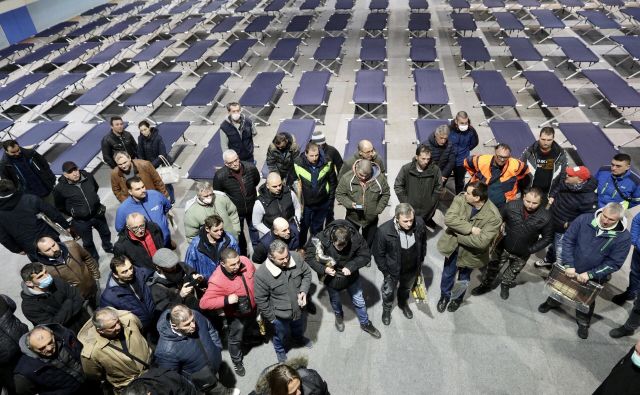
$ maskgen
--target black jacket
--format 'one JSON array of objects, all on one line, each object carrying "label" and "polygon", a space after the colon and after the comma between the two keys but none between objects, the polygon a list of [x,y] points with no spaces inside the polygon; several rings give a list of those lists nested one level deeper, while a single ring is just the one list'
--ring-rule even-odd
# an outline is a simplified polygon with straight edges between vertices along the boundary
[{"label": "black jacket", "polygon": [[326,158],[331,161],[333,166],[335,167],[336,175],[340,174],[344,161],[338,150],[334,147],[325,143],[321,147],[324,152]]},{"label": "black jacket", "polygon": [[16,304],[12,299],[5,295],[0,295],[0,360],[0,364],[7,363],[16,359],[20,355],[19,338],[28,331],[27,325],[23,323],[14,315],[16,308]]},{"label": "black jacket", "polygon": [[77,333],[84,324],[89,319],[89,315],[83,307],[84,300],[80,294],[78,289],[57,278],[53,278],[53,282],[43,294],[35,294],[22,282],[22,293],[21,291],[22,302],[21,306],[24,315],[34,326],[47,323],[58,323]]},{"label": "black jacket", "polygon": [[199,309],[197,289],[199,287],[194,287],[193,291],[183,299],[180,295],[180,291],[185,282],[187,282],[192,278],[192,274],[196,274],[195,271],[183,263],[178,263],[181,269],[182,277],[177,282],[161,276],[157,271],[148,279],[147,284],[151,291],[152,298],[155,304],[158,315],[163,311],[171,308],[179,304],[184,304],[193,309]]},{"label": "black jacket", "polygon": [[505,235],[502,241],[502,247],[509,252],[523,258],[527,258],[532,254],[544,248],[553,242],[553,230],[550,212],[543,207],[539,207],[536,211],[528,216],[526,220],[524,218],[524,202],[520,199],[509,202],[502,207],[501,212],[502,217],[505,224]]},{"label": "black jacket", "polygon": [[[260,264],[264,263],[268,256],[268,250],[270,245],[276,238],[281,239],[277,237],[270,231],[262,237],[253,249],[252,260],[254,262]],[[290,237],[288,240],[280,239],[287,243],[290,251],[299,249],[300,247],[299,232],[297,227],[290,227]]]},{"label": "black jacket", "polygon": [[20,359],[14,371],[16,388],[18,394],[62,395],[81,394],[85,378],[81,363],[81,353],[83,346],[73,333],[59,324],[48,324],[47,327],[53,331],[57,349],[56,356],[50,359],[42,358],[37,354],[29,349],[26,342],[26,334],[20,338],[20,347],[23,354]]},{"label": "black jacket", "polygon": [[259,189],[258,199],[262,205],[264,210],[264,215],[261,222],[271,229],[274,220],[279,217],[282,217],[291,223],[291,222],[295,216],[295,208],[289,187],[283,185],[281,194],[277,196],[273,195],[267,188],[265,182]]},{"label": "black jacket", "polygon": [[213,185],[214,189],[226,193],[237,208],[239,217],[250,219],[252,214],[254,204],[257,197],[257,193],[256,189],[260,182],[260,174],[255,166],[248,162],[242,162],[241,164],[244,189],[242,189],[236,178],[231,174],[231,170],[225,166],[217,170],[213,179]]},{"label": "black jacket", "polygon": [[[321,232],[313,236],[321,242],[324,255],[332,257],[336,262],[334,269],[337,271],[336,276],[325,276],[325,264],[318,261],[318,256],[317,251],[312,239],[308,241],[305,250],[305,262],[317,273],[319,278],[323,280],[324,284],[335,289],[344,289],[353,283],[359,276],[359,269],[367,265],[371,259],[370,251],[366,242],[352,223],[346,220],[336,220],[331,223]],[[331,235],[336,227],[341,225],[346,226],[350,232],[350,242],[342,251],[338,251],[333,245],[331,241]],[[351,275],[346,277],[339,272],[344,268],[350,269]]]},{"label": "black jacket", "polygon": [[559,233],[564,233],[573,220],[582,214],[595,212],[598,205],[598,198],[596,191],[598,184],[596,179],[592,177],[588,180],[577,190],[573,190],[569,188],[563,179],[557,184],[557,188],[551,191],[551,195],[555,200],[551,206],[551,210],[554,232]]},{"label": "black jacket", "polygon": [[335,199],[335,194],[338,180],[332,163],[327,159],[321,150],[320,155],[317,163],[315,167],[315,171],[318,173],[315,187],[312,182],[312,173],[314,170],[305,155],[303,154],[294,160],[294,165],[295,173],[301,187],[301,194],[303,198],[304,205],[309,206],[316,206]]},{"label": "black jacket", "polygon": [[435,138],[435,133],[432,133],[427,140],[421,143],[428,146],[431,150],[431,162],[437,165],[441,171],[441,174],[445,177],[450,176],[455,166],[456,160],[456,151],[449,139],[444,146],[438,145]]},{"label": "black jacket", "polygon": [[[400,240],[394,219],[391,219],[380,226],[377,230],[373,247],[373,256],[380,271],[386,276],[390,275],[393,278],[397,279],[401,273],[400,250],[401,252]],[[418,245],[418,250],[420,255],[418,264],[420,267],[426,255],[427,241],[425,223],[417,214],[415,217],[413,229],[415,236],[415,241]]]},{"label": "black jacket", "polygon": [[440,198],[440,193],[442,189],[442,174],[437,165],[431,162],[424,171],[418,172],[415,158],[409,163],[404,165],[398,173],[394,183],[394,190],[400,203],[407,203],[411,204],[415,211],[416,216],[432,216],[436,209]]},{"label": "black jacket", "polygon": [[592,395],[636,395],[639,393],[640,383],[640,367],[635,366],[631,360],[631,357],[635,350],[635,345],[613,368],[603,382],[595,391]]},{"label": "black jacket", "polygon": [[238,129],[228,116],[221,124],[220,127],[221,132],[225,134],[228,140],[228,148],[234,150],[237,154],[241,161],[254,161],[254,146],[253,139],[254,127],[252,121],[248,118],[242,115]]},{"label": "black jacket", "polygon": [[[48,162],[35,150],[21,147],[21,154],[28,162],[33,171],[37,174],[44,185],[50,192],[53,188],[56,180],[55,176],[51,170]],[[17,174],[14,166],[11,162],[6,153],[5,152],[0,164],[0,178],[12,180],[17,189],[24,190],[24,187],[21,182],[22,178]]]},{"label": "black jacket", "polygon": [[[130,259],[133,265],[149,269],[154,270],[153,262],[142,243],[136,240],[132,239],[127,228],[126,227],[119,233],[117,242],[114,245],[114,255],[116,256],[125,255]],[[146,228],[151,232],[152,238],[157,249],[163,248],[165,244],[162,230],[154,223],[150,221],[146,221]]]},{"label": "black jacket", "polygon": [[267,151],[266,162],[269,172],[277,172],[285,183],[290,186],[294,180],[294,172],[293,170],[294,160],[300,156],[300,150],[295,141],[295,139],[290,133],[283,133],[287,136],[288,142],[284,150],[280,151],[272,141]]},{"label": "black jacket", "polygon": [[192,382],[177,372],[172,370],[153,366],[142,374],[128,385],[127,388],[142,386],[149,392],[155,395],[198,395],[202,392],[198,392]]},{"label": "black jacket", "polygon": [[76,183],[71,183],[63,176],[59,177],[58,182],[53,191],[56,206],[59,210],[75,219],[85,220],[93,217],[101,206],[100,198],[97,192],[99,187],[93,176],[84,170],[80,170],[80,180]]},{"label": "black jacket", "polygon": [[36,217],[37,213],[44,213],[53,221],[59,224],[65,229],[70,226],[60,212],[37,196],[27,194],[17,191],[12,194],[7,196],[0,196],[0,243],[12,252],[19,253],[23,251],[32,256],[36,256],[35,240],[43,236],[50,236],[55,240],[59,240],[59,236],[57,232],[51,228],[48,224]]},{"label": "black jacket", "polygon": [[[287,365],[297,371],[301,379],[301,386],[300,390],[303,395],[330,395],[327,384],[317,371],[308,368],[308,361],[306,357],[294,357],[289,359],[283,364]],[[270,395],[272,392],[267,378],[269,373],[277,366],[281,364],[275,364],[265,368],[257,380],[255,390],[250,393],[250,395]]]},{"label": "black jacket", "polygon": [[137,158],[140,159],[146,160],[152,163],[155,168],[157,168],[164,163],[158,156],[162,156],[171,163],[173,162],[172,158],[168,155],[166,147],[162,137],[156,128],[151,128],[151,132],[148,138],[140,134],[138,138],[137,153]]},{"label": "black jacket", "polygon": [[126,151],[131,156],[132,160],[137,158],[137,145],[133,136],[127,130],[123,131],[122,135],[118,136],[110,130],[107,135],[104,136],[101,143],[102,153],[103,159],[112,169],[116,167],[116,163],[113,157],[114,154],[119,151]]}]

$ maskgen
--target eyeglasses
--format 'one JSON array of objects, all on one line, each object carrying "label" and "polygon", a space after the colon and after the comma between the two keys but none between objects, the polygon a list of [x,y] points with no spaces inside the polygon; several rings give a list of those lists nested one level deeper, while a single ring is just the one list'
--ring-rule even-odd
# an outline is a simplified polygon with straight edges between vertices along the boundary
[{"label": "eyeglasses", "polygon": [[128,229],[134,232],[141,231],[139,230],[144,230],[146,227],[146,225],[144,224],[138,226],[132,227],[127,226]]}]

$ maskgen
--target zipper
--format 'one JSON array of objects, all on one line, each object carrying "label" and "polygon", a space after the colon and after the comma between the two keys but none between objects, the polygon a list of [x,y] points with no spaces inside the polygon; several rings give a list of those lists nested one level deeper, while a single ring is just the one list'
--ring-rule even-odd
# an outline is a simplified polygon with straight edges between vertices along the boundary
[{"label": "zipper", "polygon": [[89,215],[91,215],[91,207],[85,194],[81,187],[81,185],[80,183],[76,185],[79,189],[88,207],[89,211]]}]

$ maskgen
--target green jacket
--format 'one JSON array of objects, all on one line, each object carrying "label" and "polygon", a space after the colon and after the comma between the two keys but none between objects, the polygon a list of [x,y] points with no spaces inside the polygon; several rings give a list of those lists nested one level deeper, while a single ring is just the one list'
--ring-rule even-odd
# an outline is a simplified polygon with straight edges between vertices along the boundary
[{"label": "green jacket", "polygon": [[[380,213],[385,209],[390,197],[390,189],[385,176],[381,172],[379,166],[374,162],[372,162],[373,172],[372,176],[367,182],[364,188],[361,184],[352,169],[342,176],[338,184],[336,192],[336,200],[346,208],[346,218],[362,227],[375,221]],[[364,206],[362,210],[357,210],[352,207],[354,203]]]},{"label": "green jacket", "polygon": [[[474,269],[484,267],[489,261],[489,251],[500,230],[502,219],[499,211],[493,203],[487,201],[476,215],[470,220],[472,206],[467,203],[463,192],[455,197],[450,207],[445,214],[445,224],[447,228],[438,241],[437,246],[440,253],[448,257],[459,247],[457,262],[458,267],[465,267]],[[472,235],[471,230],[474,226],[482,229],[481,235]]]},{"label": "green jacket", "polygon": [[208,206],[204,206],[197,202],[197,196],[190,200],[185,204],[184,225],[186,238],[190,242],[192,238],[198,235],[200,229],[207,217],[215,214],[219,215],[223,220],[224,224],[224,230],[234,236],[237,241],[240,230],[240,223],[237,208],[226,194],[218,191],[214,191],[214,197],[212,205]]}]

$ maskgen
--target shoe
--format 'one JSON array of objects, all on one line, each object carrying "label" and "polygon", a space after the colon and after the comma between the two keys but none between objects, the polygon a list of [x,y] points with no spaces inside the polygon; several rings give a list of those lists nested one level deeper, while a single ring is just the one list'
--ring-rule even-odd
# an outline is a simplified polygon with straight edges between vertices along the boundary
[{"label": "shoe", "polygon": [[241,392],[240,389],[236,388],[226,388],[226,389],[224,392],[225,395],[240,395]]},{"label": "shoe", "polygon": [[287,354],[285,353],[277,353],[277,359],[279,363],[284,363],[287,359]]},{"label": "shoe", "polygon": [[242,362],[241,362],[237,364],[234,364],[234,370],[237,375],[241,377],[245,376],[246,371],[244,366]]},{"label": "shoe", "polygon": [[587,339],[589,334],[588,329],[590,329],[586,326],[582,325],[578,325],[578,329],[577,332],[578,336],[582,339]]},{"label": "shoe", "polygon": [[344,322],[343,320],[343,316],[335,314],[335,325],[336,329],[340,332],[343,332],[345,328]]},{"label": "shoe", "polygon": [[546,313],[552,309],[556,308],[555,307],[549,304],[546,301],[539,305],[538,310],[541,313]]},{"label": "shoe", "polygon": [[314,303],[310,302],[308,302],[306,306],[306,310],[309,314],[314,315],[316,314],[317,310],[317,309]]},{"label": "shoe", "polygon": [[111,247],[103,247],[104,252],[106,253],[113,254],[114,252],[113,246],[109,246]]},{"label": "shoe", "polygon": [[412,319],[413,318],[413,314],[411,309],[410,309],[408,305],[402,305],[400,306],[399,306],[402,311],[404,316],[408,319]]},{"label": "shoe", "polygon": [[310,339],[305,337],[301,337],[301,338],[292,340],[292,345],[295,347],[299,347],[297,348],[304,347],[309,349],[313,348],[313,343]]},{"label": "shoe", "polygon": [[619,294],[612,297],[611,301],[615,304],[620,306],[624,305],[627,301],[635,299],[635,295],[632,294],[627,291],[624,292]]},{"label": "shoe", "polygon": [[550,268],[556,262],[548,262],[544,259],[540,260],[538,260],[534,262],[534,266],[538,268]]},{"label": "shoe", "polygon": [[437,305],[437,311],[441,313],[443,313],[446,309],[449,302],[449,299],[445,298],[447,297],[442,296],[439,301]]},{"label": "shoe", "polygon": [[610,337],[614,338],[615,339],[619,338],[633,335],[635,331],[631,329],[626,328],[625,326],[623,326],[613,329],[609,332]]},{"label": "shoe", "polygon": [[383,309],[382,318],[382,320],[383,324],[387,326],[390,325],[391,319],[391,310],[389,309]]},{"label": "shoe", "polygon": [[491,291],[492,287],[491,286],[487,284],[481,283],[480,285],[476,287],[471,290],[471,295],[476,296],[482,295]]},{"label": "shoe", "polygon": [[370,320],[366,325],[361,325],[361,329],[369,334],[374,338],[376,339],[380,339],[381,337],[381,333],[375,328],[371,322]]},{"label": "shoe", "polygon": [[507,300],[509,297],[509,288],[511,288],[507,285],[502,284],[501,287],[500,296],[503,300]]},{"label": "shoe", "polygon": [[451,301],[449,305],[448,306],[447,311],[451,312],[455,312],[460,306],[461,304],[461,300],[456,299],[456,300]]}]

